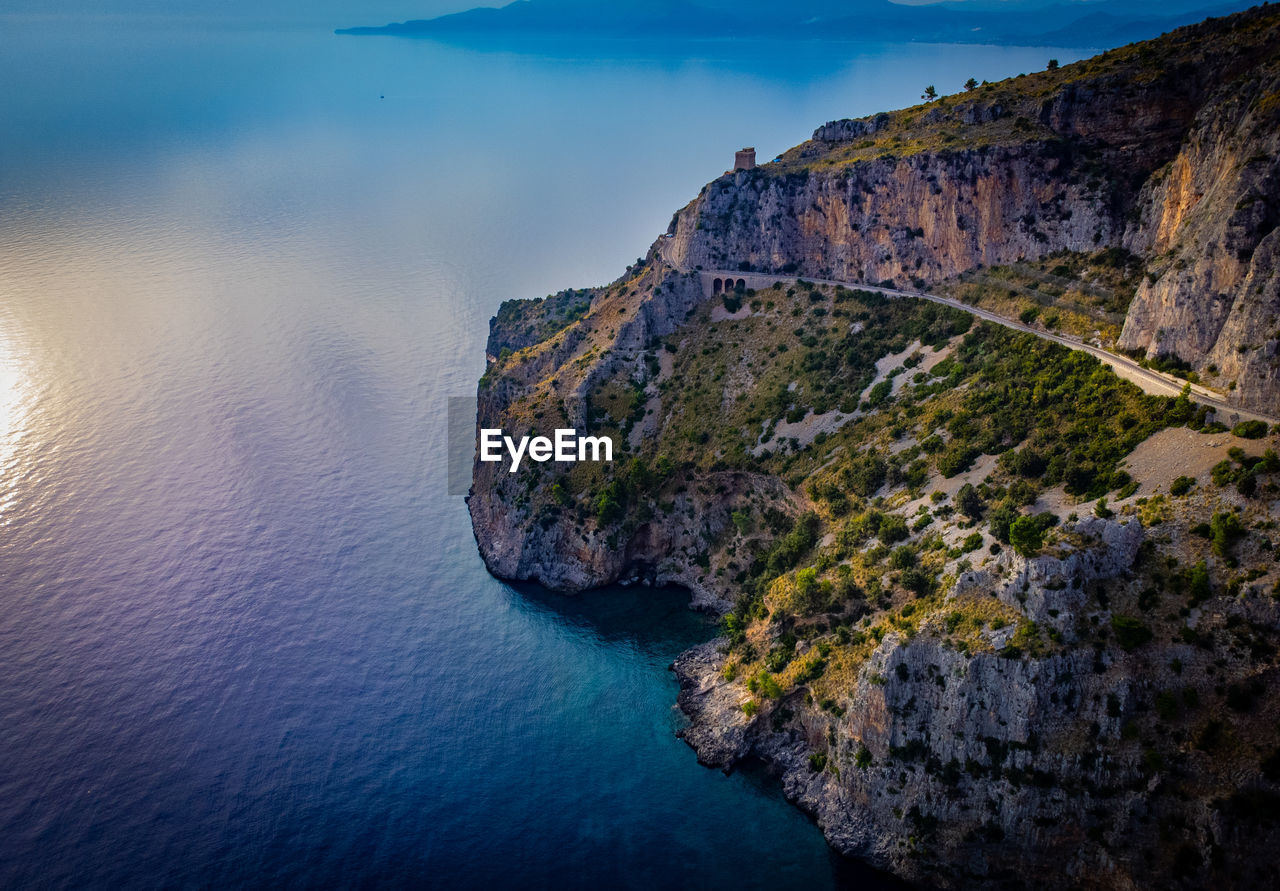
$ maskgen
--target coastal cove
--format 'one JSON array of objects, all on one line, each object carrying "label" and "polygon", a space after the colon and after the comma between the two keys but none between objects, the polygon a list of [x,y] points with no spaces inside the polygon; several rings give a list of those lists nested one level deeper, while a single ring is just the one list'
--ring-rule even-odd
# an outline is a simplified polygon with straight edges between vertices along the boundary
[{"label": "coastal cove", "polygon": [[445,399],[473,392],[484,365],[486,325],[503,300],[610,281],[745,144],[772,158],[826,121],[911,103],[925,84],[997,78],[1086,54],[1064,49],[867,45],[708,44],[695,55],[617,41],[612,57],[544,43],[536,53],[400,40],[354,40],[319,29],[251,29],[0,19],[0,114],[9,125],[0,157],[0,703],[0,886],[77,886],[534,885],[709,888],[877,886],[877,879],[831,853],[819,830],[762,775],[704,769],[680,738],[673,659],[717,634],[680,589],[608,588],[571,597],[498,581],[484,571],[463,499],[446,497]]}]

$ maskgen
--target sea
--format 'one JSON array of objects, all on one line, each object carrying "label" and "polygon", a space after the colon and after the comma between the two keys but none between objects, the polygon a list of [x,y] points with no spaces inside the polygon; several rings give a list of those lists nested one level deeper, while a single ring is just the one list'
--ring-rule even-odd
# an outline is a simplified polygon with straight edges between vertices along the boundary
[{"label": "sea", "polygon": [[861,43],[433,40],[338,36],[328,26],[0,14],[0,888],[880,888],[885,879],[832,853],[817,829],[761,770],[709,771],[679,738],[672,658],[716,631],[679,590],[609,589],[572,597],[490,578],[479,558],[463,499],[446,494],[446,400],[475,393],[490,318],[503,300],[610,282],[649,247],[673,215],[750,145],[765,162],[827,121],[915,103],[928,83],[945,92],[1088,54],[1065,49]]}]

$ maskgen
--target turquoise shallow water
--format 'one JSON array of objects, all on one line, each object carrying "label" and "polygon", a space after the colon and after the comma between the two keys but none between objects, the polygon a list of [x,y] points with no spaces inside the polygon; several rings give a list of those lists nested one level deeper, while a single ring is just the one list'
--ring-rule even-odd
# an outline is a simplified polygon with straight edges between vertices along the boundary
[{"label": "turquoise shallow water", "polygon": [[462,499],[445,497],[444,399],[474,391],[489,319],[502,299],[610,280],[746,142],[768,155],[803,139],[816,122],[908,102],[923,82],[992,77],[1040,65],[1047,51],[871,47],[705,47],[668,52],[641,45],[469,49],[421,42],[342,38],[314,31],[129,29],[0,19],[0,405],[0,886],[13,887],[524,885],[741,888],[872,883],[830,856],[819,833],[762,778],[705,771],[678,739],[670,660],[714,630],[674,592],[614,590],[574,599],[493,581],[479,563]]}]

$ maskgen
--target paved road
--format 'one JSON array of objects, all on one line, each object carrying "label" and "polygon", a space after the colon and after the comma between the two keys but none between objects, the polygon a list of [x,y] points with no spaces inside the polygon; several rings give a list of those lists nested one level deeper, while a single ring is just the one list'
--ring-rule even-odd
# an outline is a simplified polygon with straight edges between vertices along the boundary
[{"label": "paved road", "polygon": [[[936,295],[849,282],[804,277],[803,281],[875,292],[888,296],[921,299],[958,309],[986,321],[1057,343],[1070,349],[1087,352],[1113,368],[1117,374],[1134,383],[1148,393],[1159,395],[1179,395],[1187,381],[1141,366],[1137,361],[1093,345],[1074,337],[1057,334],[1016,321],[954,299]],[[1228,403],[1217,393],[1202,386],[1192,384],[1191,393],[1195,400],[1214,409],[1228,425],[1241,420],[1261,420],[1270,424],[1280,423],[1280,419],[1239,408]],[[801,279],[793,276],[777,276],[769,274],[706,270],[700,270],[703,276],[776,281],[793,282]]]}]

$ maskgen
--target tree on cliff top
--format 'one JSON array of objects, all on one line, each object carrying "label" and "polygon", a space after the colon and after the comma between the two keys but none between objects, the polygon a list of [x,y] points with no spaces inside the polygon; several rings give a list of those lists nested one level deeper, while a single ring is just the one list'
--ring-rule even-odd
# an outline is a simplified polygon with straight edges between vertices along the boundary
[{"label": "tree on cliff top", "polygon": [[1009,536],[1010,544],[1021,554],[1025,557],[1030,557],[1037,553],[1043,545],[1043,530],[1034,517],[1021,516],[1010,525]]}]

